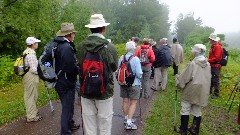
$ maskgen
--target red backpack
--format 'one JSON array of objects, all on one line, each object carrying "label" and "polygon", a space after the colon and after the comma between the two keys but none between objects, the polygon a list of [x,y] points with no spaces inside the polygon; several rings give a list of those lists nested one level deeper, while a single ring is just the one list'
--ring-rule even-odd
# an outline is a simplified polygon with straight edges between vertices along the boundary
[{"label": "red backpack", "polygon": [[126,56],[124,54],[123,59],[117,71],[116,76],[117,80],[119,84],[120,85],[129,87],[133,85],[132,84],[134,83],[135,76],[132,71],[130,63],[130,61],[133,57],[134,59],[134,55],[131,55],[128,60],[126,60]]},{"label": "red backpack", "polygon": [[108,77],[106,70],[106,65],[105,65],[101,56],[98,52],[87,52],[87,53],[82,65],[82,73],[81,71],[82,77],[82,83],[81,90],[83,94],[89,97],[101,97],[105,92],[106,87],[107,83]]},{"label": "red backpack", "polygon": [[145,65],[149,63],[150,63],[149,56],[149,48],[141,48],[140,51],[140,59],[141,65]]}]

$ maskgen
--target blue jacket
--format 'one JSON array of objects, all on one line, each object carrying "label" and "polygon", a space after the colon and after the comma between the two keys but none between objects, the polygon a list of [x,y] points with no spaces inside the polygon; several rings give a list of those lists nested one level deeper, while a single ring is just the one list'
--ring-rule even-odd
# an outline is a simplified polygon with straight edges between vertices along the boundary
[{"label": "blue jacket", "polygon": [[155,56],[155,60],[153,64],[153,65],[155,68],[162,67],[167,67],[171,66],[172,62],[171,61],[171,56],[170,51],[168,46],[164,45],[160,45],[160,47],[156,48],[154,51]]},{"label": "blue jacket", "polygon": [[[143,74],[140,61],[138,57],[136,56],[134,56],[130,61],[131,68],[133,73],[135,74],[135,78],[134,82],[132,86],[140,86],[141,84],[140,78],[142,78],[142,74]],[[126,59],[129,59],[130,56],[134,54],[130,52],[129,51],[126,55]],[[121,56],[118,62],[118,67],[120,66],[122,59],[123,61],[123,56]]]}]

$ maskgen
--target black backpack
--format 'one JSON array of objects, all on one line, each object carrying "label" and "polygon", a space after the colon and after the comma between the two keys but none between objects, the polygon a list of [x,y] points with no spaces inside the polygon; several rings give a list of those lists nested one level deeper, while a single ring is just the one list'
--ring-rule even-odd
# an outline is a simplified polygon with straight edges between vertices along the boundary
[{"label": "black backpack", "polygon": [[38,65],[37,69],[40,80],[41,78],[44,81],[51,82],[49,83],[54,82],[55,82],[57,78],[57,76],[55,72],[55,52],[57,48],[58,43],[53,41],[48,43],[45,46],[41,56],[40,57],[38,61]]},{"label": "black backpack", "polygon": [[92,98],[99,97],[101,97],[105,92],[107,84],[108,78],[108,74],[106,69],[106,65],[104,62],[102,57],[99,52],[87,52],[87,53],[83,62],[82,65],[80,73],[81,77],[81,92],[85,95]]},{"label": "black backpack", "polygon": [[222,66],[226,66],[227,65],[229,53],[228,52],[224,47],[223,49],[222,58],[220,62],[220,63]]}]

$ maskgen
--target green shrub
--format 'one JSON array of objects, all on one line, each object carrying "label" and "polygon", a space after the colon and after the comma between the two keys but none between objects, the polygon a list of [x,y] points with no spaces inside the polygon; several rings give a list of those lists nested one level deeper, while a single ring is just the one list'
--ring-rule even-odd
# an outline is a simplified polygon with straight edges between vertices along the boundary
[{"label": "green shrub", "polygon": [[19,80],[22,78],[20,77],[15,75],[13,67],[14,63],[14,61],[11,57],[10,55],[3,55],[5,56],[0,56],[0,84],[1,88],[3,86],[10,85],[8,84],[19,82]]}]

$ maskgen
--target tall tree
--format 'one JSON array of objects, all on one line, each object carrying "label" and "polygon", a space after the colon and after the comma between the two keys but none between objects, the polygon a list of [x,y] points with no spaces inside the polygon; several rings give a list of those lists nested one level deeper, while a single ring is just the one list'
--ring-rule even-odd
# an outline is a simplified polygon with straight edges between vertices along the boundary
[{"label": "tall tree", "polygon": [[186,36],[197,28],[201,26],[202,24],[202,20],[200,18],[194,19],[194,13],[190,13],[184,16],[183,14],[180,14],[175,25],[175,31],[177,34],[178,39],[180,43],[183,43],[185,38],[186,38]]}]

